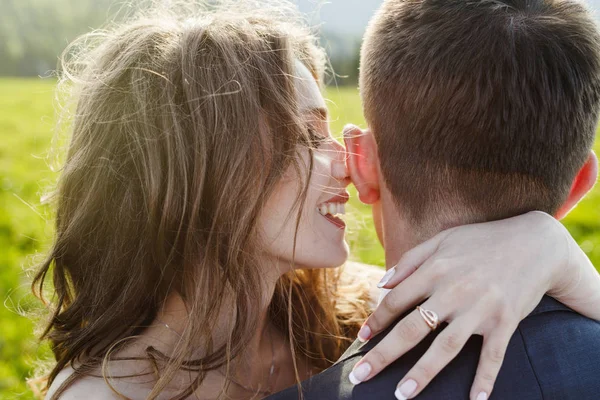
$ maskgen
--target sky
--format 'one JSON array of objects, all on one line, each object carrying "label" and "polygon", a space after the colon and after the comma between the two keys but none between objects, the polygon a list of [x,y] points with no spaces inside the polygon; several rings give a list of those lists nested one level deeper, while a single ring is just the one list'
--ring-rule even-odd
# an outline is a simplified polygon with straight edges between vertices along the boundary
[{"label": "sky", "polygon": [[314,22],[320,22],[323,29],[328,31],[332,31],[338,34],[348,34],[354,36],[362,36],[368,21],[382,2],[381,0],[295,0],[301,11],[308,14]]},{"label": "sky", "polygon": [[[295,0],[301,11],[313,16],[315,20],[319,20],[323,30],[333,31],[338,34],[361,37],[369,20],[375,11],[382,2],[382,0]],[[594,12],[597,20],[600,22],[600,0],[584,0]]]}]

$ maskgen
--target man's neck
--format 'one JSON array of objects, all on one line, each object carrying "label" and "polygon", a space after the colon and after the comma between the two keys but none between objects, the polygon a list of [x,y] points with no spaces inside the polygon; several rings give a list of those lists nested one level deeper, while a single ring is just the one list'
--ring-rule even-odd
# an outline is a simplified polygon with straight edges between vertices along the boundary
[{"label": "man's neck", "polygon": [[416,241],[415,236],[411,234],[411,231],[407,225],[405,220],[401,218],[394,200],[390,193],[386,190],[382,190],[381,195],[381,211],[383,235],[383,245],[385,252],[386,268],[389,269],[395,266],[399,261],[403,254],[418,244]]}]

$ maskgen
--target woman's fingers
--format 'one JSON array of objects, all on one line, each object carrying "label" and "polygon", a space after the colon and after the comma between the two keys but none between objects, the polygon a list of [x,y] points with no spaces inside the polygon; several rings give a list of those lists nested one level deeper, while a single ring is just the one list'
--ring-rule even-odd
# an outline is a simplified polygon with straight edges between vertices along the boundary
[{"label": "woman's fingers", "polygon": [[427,277],[427,271],[420,270],[392,289],[383,299],[372,314],[368,318],[359,332],[358,339],[364,342],[384,330],[406,311],[419,304],[428,297],[432,288],[432,280]]},{"label": "woman's fingers", "polygon": [[399,383],[395,394],[397,399],[411,399],[418,395],[442,369],[448,365],[458,354],[464,346],[476,328],[475,321],[464,319],[457,319],[445,328],[434,341],[429,349]]},{"label": "woman's fingers", "polygon": [[447,237],[451,232],[451,230],[447,230],[438,234],[432,238],[422,243],[405,253],[393,269],[394,271],[393,275],[385,276],[379,284],[378,287],[389,289],[393,288],[412,274],[423,264],[438,250],[439,246]]},{"label": "woman's fingers", "polygon": [[[401,321],[372,349],[356,364],[349,378],[352,383],[357,384],[365,381],[376,375],[386,367],[421,342],[431,331],[431,329],[424,320],[419,311],[415,310]],[[427,303],[422,306],[427,309]]]},{"label": "woman's fingers", "polygon": [[495,382],[503,362],[506,350],[509,342],[516,328],[502,328],[498,327],[494,332],[484,337],[482,350],[474,382],[472,388],[470,398],[472,400],[487,400],[491,394]]},{"label": "woman's fingers", "polygon": [[[395,394],[397,399],[411,399],[417,396],[431,381],[444,368],[457,356],[471,336],[479,330],[481,321],[479,317],[483,311],[477,307],[464,316],[455,319],[439,334],[430,347],[421,358],[398,384]],[[390,364],[408,352],[425,338],[432,331],[419,312],[415,310],[401,321],[370,351],[356,364],[349,378],[352,383],[359,384],[374,377]],[[495,381],[503,362],[505,352],[516,325],[509,323],[501,326],[496,325],[490,334],[484,334],[484,340],[480,359],[470,396],[471,400],[487,400],[492,392]],[[436,302],[430,299],[422,307],[427,310],[439,310]],[[440,321],[446,319],[447,315],[440,315]]]}]

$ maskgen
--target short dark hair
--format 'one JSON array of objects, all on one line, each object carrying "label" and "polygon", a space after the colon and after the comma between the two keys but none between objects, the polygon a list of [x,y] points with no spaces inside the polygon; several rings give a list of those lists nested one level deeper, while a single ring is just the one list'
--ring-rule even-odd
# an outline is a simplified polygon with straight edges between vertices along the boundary
[{"label": "short dark hair", "polygon": [[401,208],[415,224],[422,224],[431,216],[452,212],[452,205],[475,222],[503,218],[536,209],[554,214],[566,199],[575,176],[586,160],[594,140],[600,100],[600,37],[595,23],[585,6],[574,0],[386,0],[369,25],[362,50],[360,83],[366,118],[377,140],[382,172],[386,182]]}]

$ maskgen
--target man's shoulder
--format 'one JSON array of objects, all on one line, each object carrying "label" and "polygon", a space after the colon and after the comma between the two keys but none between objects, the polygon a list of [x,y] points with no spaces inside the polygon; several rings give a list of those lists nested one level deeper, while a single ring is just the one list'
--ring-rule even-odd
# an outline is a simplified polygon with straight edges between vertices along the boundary
[{"label": "man's shoulder", "polygon": [[[528,349],[545,348],[557,351],[568,348],[572,352],[574,348],[583,347],[590,349],[600,349],[600,322],[588,318],[574,311],[551,297],[545,296],[538,307],[525,319],[520,323],[515,334],[520,336]],[[530,351],[531,356],[538,355]]]},{"label": "man's shoulder", "polygon": [[541,312],[533,313],[520,324],[516,333],[522,342],[529,362],[538,382],[544,399],[588,399],[597,398],[600,386],[600,322],[589,319],[571,310],[553,299],[546,302],[548,307]]},{"label": "man's shoulder", "polygon": [[[550,297],[544,297],[531,314],[522,322],[510,341],[504,363],[495,386],[495,398],[559,399],[582,399],[591,391],[600,392],[600,381],[591,377],[600,375],[600,323],[587,319]],[[385,335],[381,334],[365,344],[356,341],[334,366],[302,383],[303,396],[306,400],[392,398],[397,383],[424,354],[440,331],[430,335],[422,342],[373,379],[355,387],[348,381],[348,376],[353,367],[367,351],[376,345]],[[420,395],[421,399],[468,398],[478,363],[482,342],[481,336],[473,336],[461,352],[431,383]],[[268,398],[274,400],[298,399],[297,387],[293,387]],[[586,354],[586,347],[593,349]]]}]

